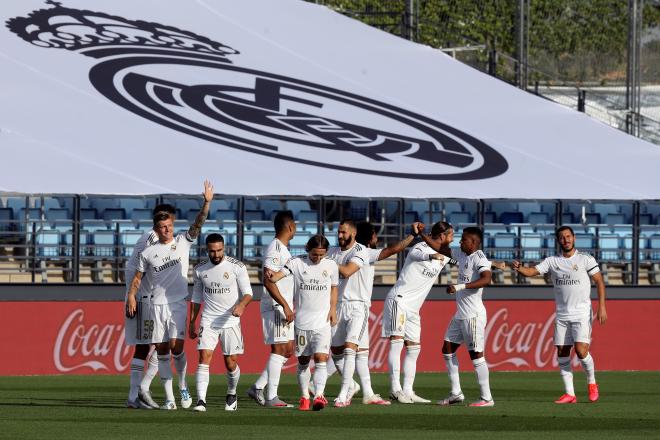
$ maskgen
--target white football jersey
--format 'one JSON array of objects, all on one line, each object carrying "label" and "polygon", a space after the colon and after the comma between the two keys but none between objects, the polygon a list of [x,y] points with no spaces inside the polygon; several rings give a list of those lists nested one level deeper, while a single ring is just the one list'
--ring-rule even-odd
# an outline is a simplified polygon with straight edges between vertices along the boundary
[{"label": "white football jersey", "polygon": [[[291,259],[291,255],[288,249],[279,239],[275,238],[269,245],[266,250],[263,260],[263,267],[275,272],[281,271],[285,264]],[[293,309],[293,279],[290,277],[285,277],[277,282],[276,284],[281,294],[291,309]],[[267,311],[276,308],[281,307],[270,295],[264,286],[260,304],[260,311]]]},{"label": "white football jersey", "polygon": [[392,298],[401,306],[410,311],[419,312],[434,283],[443,267],[449,262],[448,256],[441,260],[431,259],[430,255],[438,253],[425,243],[421,242],[412,247],[406,258],[400,274],[395,284],[388,293],[388,298]]},{"label": "white football jersey", "polygon": [[206,261],[195,266],[193,273],[194,286],[191,301],[200,304],[204,303],[201,319],[201,327],[224,328],[232,327],[240,323],[240,318],[232,315],[233,307],[240,302],[243,296],[248,295],[252,296],[251,286],[247,269],[243,263],[231,257],[226,257],[216,266],[210,261]]},{"label": "white football jersey", "polygon": [[[150,302],[154,304],[166,304],[184,300],[188,295],[188,281],[187,276],[189,264],[189,252],[193,242],[186,232],[175,237],[170,243],[164,244],[159,242],[147,248],[141,253],[137,270],[144,273],[142,280],[144,286],[137,297],[142,298],[144,302]],[[144,298],[149,295],[148,299]]]},{"label": "white football jersey", "polygon": [[140,256],[144,249],[157,243],[158,241],[158,236],[155,231],[151,230],[152,231],[145,232],[137,241],[134,246],[133,251],[129,259],[126,263],[125,270],[125,274],[130,272],[134,273],[137,269],[139,262]]},{"label": "white football jersey", "polygon": [[[478,250],[468,256],[461,249],[451,249],[453,259],[457,260],[458,270],[458,283],[466,284],[478,280],[482,272],[491,271],[491,263],[482,251]],[[457,310],[455,315],[455,319],[468,319],[480,315],[486,315],[486,311],[482,300],[483,288],[477,289],[465,289],[456,293],[456,298]]]},{"label": "white football jersey", "polygon": [[292,259],[285,265],[283,272],[294,279],[294,301],[296,309],[295,316],[295,328],[302,330],[314,330],[325,327],[330,309],[331,287],[337,286],[339,277],[337,264],[333,260],[326,258],[322,259],[318,264],[313,264],[305,254]]},{"label": "white football jersey", "polygon": [[557,318],[562,320],[580,318],[591,313],[591,302],[590,298],[591,288],[590,277],[601,271],[594,256],[576,251],[569,259],[560,255],[546,258],[535,267],[539,273],[544,274],[550,272],[554,287]]},{"label": "white football jersey", "polygon": [[334,260],[339,265],[344,265],[350,262],[357,264],[360,268],[357,272],[347,278],[340,278],[338,287],[339,291],[338,302],[347,301],[358,301],[369,302],[371,297],[371,288],[368,283],[368,272],[361,270],[369,266],[369,253],[366,247],[356,242],[352,247],[344,251],[339,247],[334,247],[330,248],[327,254],[327,258]]}]

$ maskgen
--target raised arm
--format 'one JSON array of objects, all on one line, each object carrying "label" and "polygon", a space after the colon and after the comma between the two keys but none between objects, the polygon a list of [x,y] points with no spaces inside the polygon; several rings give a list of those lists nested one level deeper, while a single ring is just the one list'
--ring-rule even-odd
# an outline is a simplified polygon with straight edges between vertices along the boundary
[{"label": "raised arm", "polygon": [[378,260],[383,260],[393,255],[401,252],[412,243],[416,235],[416,226],[418,223],[416,222],[411,225],[411,233],[407,235],[404,239],[396,243],[385,248],[381,251],[379,255]]},{"label": "raised arm", "polygon": [[208,215],[210,203],[213,198],[214,192],[214,188],[210,181],[206,180],[204,182],[204,203],[195,219],[194,223],[189,228],[188,234],[191,239],[196,239],[199,235],[202,227]]},{"label": "raised arm", "polygon": [[599,303],[596,318],[602,326],[607,320],[607,314],[605,305],[606,295],[605,289],[605,285],[602,274],[598,272],[591,277],[596,285],[598,298]]}]

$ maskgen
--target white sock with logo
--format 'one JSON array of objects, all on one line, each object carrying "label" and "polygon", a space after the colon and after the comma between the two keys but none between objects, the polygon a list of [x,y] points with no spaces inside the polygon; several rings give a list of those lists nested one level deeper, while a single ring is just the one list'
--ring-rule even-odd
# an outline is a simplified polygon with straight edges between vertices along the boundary
[{"label": "white sock with logo", "polygon": [[138,393],[143,374],[144,366],[144,360],[136,358],[132,358],[130,365],[130,381],[128,399],[130,401],[135,401],[138,397]]},{"label": "white sock with logo", "polygon": [[365,350],[363,351],[358,351],[356,359],[356,370],[361,382],[362,388],[362,396],[367,397],[373,396],[374,392],[371,385],[371,380],[369,368],[369,350]]},{"label": "white sock with logo", "polygon": [[322,396],[324,395],[324,391],[327,380],[327,362],[319,362],[315,363],[314,378],[315,393],[315,397]]},{"label": "white sock with logo", "polygon": [[196,385],[198,400],[206,401],[207,390],[209,385],[210,380],[209,369],[209,365],[203,364],[199,364],[196,374]]},{"label": "white sock with logo", "polygon": [[574,396],[575,394],[573,380],[573,376],[570,357],[558,357],[558,362],[560,370],[560,374],[564,384],[565,389],[565,393]]},{"label": "white sock with logo", "polygon": [[180,391],[181,390],[187,389],[186,377],[187,363],[186,355],[184,351],[180,353],[172,356],[174,361],[174,365],[178,376],[178,381]]},{"label": "white sock with logo", "polygon": [[298,363],[297,370],[297,377],[298,383],[301,389],[302,397],[308,398],[310,397],[309,392],[309,386],[311,378],[311,375],[309,367],[309,363],[305,364]]},{"label": "white sock with logo", "polygon": [[406,347],[406,353],[404,358],[403,367],[403,387],[402,389],[405,394],[413,394],[413,385],[416,373],[416,365],[418,357],[421,351],[421,345],[410,345]]},{"label": "white sock with logo", "polygon": [[278,387],[283,366],[287,361],[286,357],[273,353],[271,353],[267,366],[268,381],[267,385],[267,389],[264,397],[268,400],[272,399],[277,396],[278,391]]},{"label": "white sock with logo", "polygon": [[143,391],[149,391],[152,382],[154,378],[158,372],[158,357],[157,352],[154,348],[150,353],[147,364],[140,386]]},{"label": "white sock with logo", "polygon": [[458,359],[456,353],[450,354],[443,354],[448,373],[451,389],[450,393],[453,395],[458,395],[462,393],[460,383],[459,368],[459,364]]},{"label": "white sock with logo", "polygon": [[[340,392],[337,399],[341,401],[346,401],[348,392],[352,384],[353,380],[353,375],[355,371],[356,359],[356,353],[353,349],[349,348],[344,348],[344,364],[342,374],[342,380]],[[327,369],[326,372],[327,375]]]},{"label": "white sock with logo", "polygon": [[227,384],[228,382],[227,394],[236,395],[237,389],[238,384],[240,379],[240,368],[237,364],[236,367],[233,371],[227,371]]},{"label": "white sock with logo", "polygon": [[170,401],[174,402],[174,398],[172,386],[172,369],[170,363],[170,353],[165,355],[158,355],[158,368],[161,382],[164,388],[166,399],[166,401]]},{"label": "white sock with logo", "polygon": [[268,381],[268,363],[265,369],[264,369],[259,377],[255,383],[255,387],[258,389],[262,389],[262,390],[266,388]]},{"label": "white sock with logo", "polygon": [[580,359],[580,362],[587,376],[588,384],[596,384],[595,375],[595,367],[593,358],[589,352],[584,359]]},{"label": "white sock with logo", "polygon": [[477,381],[479,385],[482,399],[488,401],[492,400],[492,397],[489,384],[489,371],[485,357],[480,358],[472,360],[475,371],[477,377]]},{"label": "white sock with logo", "polygon": [[390,339],[390,349],[388,357],[388,367],[391,384],[391,392],[394,393],[402,389],[400,381],[400,372],[401,354],[404,344],[403,339]]}]

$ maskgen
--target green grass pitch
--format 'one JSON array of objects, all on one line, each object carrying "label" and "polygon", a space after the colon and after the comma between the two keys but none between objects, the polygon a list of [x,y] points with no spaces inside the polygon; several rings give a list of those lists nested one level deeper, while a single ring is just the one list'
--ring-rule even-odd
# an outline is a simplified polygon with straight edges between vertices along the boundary
[{"label": "green grass pitch", "polygon": [[[194,413],[189,410],[165,411],[129,410],[124,407],[128,376],[68,376],[0,377],[0,439],[105,439],[124,438],[196,440],[207,438],[237,439],[254,438],[288,438],[379,439],[390,438],[408,440],[427,439],[546,439],[660,438],[660,372],[597,372],[602,399],[596,404],[587,403],[585,376],[579,370],[574,374],[579,403],[575,405],[558,405],[551,403],[563,392],[558,372],[513,373],[497,372],[491,374],[491,384],[496,404],[495,408],[443,407],[432,405],[410,405],[394,404],[388,407],[366,406],[361,404],[361,395],[357,396],[350,407],[342,409],[329,407],[322,411],[302,413],[294,409],[267,409],[259,407],[245,396],[246,389],[255,379],[255,375],[243,375],[239,387],[239,409],[236,413],[224,412],[225,376],[211,376],[207,413]],[[447,393],[447,376],[440,373],[417,374],[415,387],[418,394],[436,401]],[[283,375],[280,396],[292,402],[297,401],[298,393],[294,375]],[[474,375],[468,372],[461,375],[467,401],[478,398]],[[389,381],[385,374],[373,374],[374,389],[386,396]],[[331,401],[338,390],[338,377],[331,377],[326,393]],[[156,400],[162,401],[162,390],[157,378],[152,387]],[[189,377],[194,399],[194,376]]]}]

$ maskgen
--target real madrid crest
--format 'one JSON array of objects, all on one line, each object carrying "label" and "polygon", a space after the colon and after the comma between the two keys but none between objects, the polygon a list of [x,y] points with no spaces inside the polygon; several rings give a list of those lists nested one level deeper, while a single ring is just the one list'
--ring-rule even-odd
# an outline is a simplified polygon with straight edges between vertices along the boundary
[{"label": "real madrid crest", "polygon": [[576,264],[575,263],[572,267],[572,268],[574,271],[578,271],[578,265]]},{"label": "real madrid crest", "polygon": [[225,279],[229,279],[229,274],[228,272],[224,272],[223,277]]},{"label": "real madrid crest", "polygon": [[322,273],[322,275],[325,279],[326,277],[327,279],[328,273],[325,269]]}]

